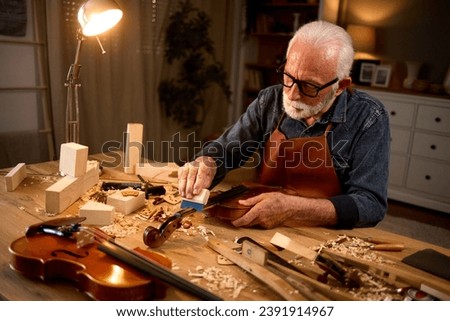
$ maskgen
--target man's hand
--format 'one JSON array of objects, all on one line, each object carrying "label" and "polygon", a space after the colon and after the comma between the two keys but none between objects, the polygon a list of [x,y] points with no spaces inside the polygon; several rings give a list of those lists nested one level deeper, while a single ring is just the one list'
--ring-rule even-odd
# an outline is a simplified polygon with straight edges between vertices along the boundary
[{"label": "man's hand", "polygon": [[191,198],[199,193],[203,188],[209,188],[212,182],[217,170],[216,164],[215,160],[211,157],[205,156],[200,156],[192,162],[187,163],[183,166],[179,168],[178,173],[178,186],[179,192],[181,196],[187,198]]},{"label": "man's hand", "polygon": [[238,202],[243,205],[252,207],[245,215],[231,222],[235,227],[244,227],[259,226],[266,229],[270,229],[281,225],[288,226],[328,226],[337,224],[337,217],[335,209],[332,203],[326,199],[307,198],[299,196],[289,195],[278,192],[262,193],[261,194]]}]

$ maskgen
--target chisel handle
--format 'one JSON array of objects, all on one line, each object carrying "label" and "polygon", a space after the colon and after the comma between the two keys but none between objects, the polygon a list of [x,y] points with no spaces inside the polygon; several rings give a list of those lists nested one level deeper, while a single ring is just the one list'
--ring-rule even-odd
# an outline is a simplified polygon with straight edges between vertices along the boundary
[{"label": "chisel handle", "polygon": [[370,249],[380,251],[401,251],[404,249],[404,245],[402,244],[376,244],[370,246]]}]

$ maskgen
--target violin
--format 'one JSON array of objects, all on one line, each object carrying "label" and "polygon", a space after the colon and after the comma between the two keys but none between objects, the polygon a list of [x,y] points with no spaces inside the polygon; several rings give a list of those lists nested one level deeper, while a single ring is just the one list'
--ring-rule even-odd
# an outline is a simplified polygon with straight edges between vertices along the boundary
[{"label": "violin", "polygon": [[[239,185],[235,186],[228,190],[212,194],[208,202],[204,207],[209,216],[227,220],[234,220],[245,214],[251,207],[242,205],[237,202],[241,199],[258,195],[262,193],[271,192],[281,192],[293,195],[297,195],[295,191],[284,188],[263,185],[251,182],[246,182]],[[179,211],[168,218],[157,228],[149,226],[144,230],[143,237],[144,243],[151,248],[156,248],[162,245],[176,229],[180,228],[182,219],[187,215],[198,211],[193,208],[184,208]]]},{"label": "violin", "polygon": [[79,290],[96,300],[120,301],[135,300],[155,300],[164,298],[169,284],[195,295],[203,300],[220,300],[222,299],[170,271],[172,264],[170,259],[158,253],[137,248],[131,250],[115,242],[115,240],[99,229],[80,226],[85,217],[72,217],[51,220],[28,227],[24,236],[12,242],[9,248],[11,255],[10,268],[29,277],[39,278],[45,281],[57,279],[63,279],[75,282]]}]

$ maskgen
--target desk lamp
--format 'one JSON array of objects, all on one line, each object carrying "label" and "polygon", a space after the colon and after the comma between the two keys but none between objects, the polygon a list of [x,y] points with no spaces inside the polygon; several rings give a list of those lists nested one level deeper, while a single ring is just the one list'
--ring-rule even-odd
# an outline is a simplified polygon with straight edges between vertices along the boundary
[{"label": "desk lamp", "polygon": [[371,82],[366,79],[361,79],[360,75],[363,62],[364,63],[368,63],[378,65],[380,60],[377,60],[373,54],[375,48],[376,32],[375,28],[371,26],[359,25],[351,24],[347,26],[347,30],[352,39],[355,52],[355,56],[354,63],[352,70],[352,77],[355,84],[366,85],[370,85]]},{"label": "desk lamp", "polygon": [[[77,46],[74,63],[70,67],[67,76],[65,85],[67,89],[66,120],[66,142],[79,142],[79,108],[78,89],[81,85],[78,81],[81,66],[79,62],[82,43],[85,37],[96,36],[105,32],[115,26],[121,20],[123,13],[115,1],[111,0],[87,0],[80,8],[78,12],[78,19],[80,26],[77,33]],[[104,54],[105,52],[98,38],[97,39]]]}]

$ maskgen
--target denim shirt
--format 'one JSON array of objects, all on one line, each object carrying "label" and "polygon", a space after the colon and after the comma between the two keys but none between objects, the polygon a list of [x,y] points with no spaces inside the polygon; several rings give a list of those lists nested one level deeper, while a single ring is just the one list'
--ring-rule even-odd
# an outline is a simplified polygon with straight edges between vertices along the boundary
[{"label": "denim shirt", "polygon": [[[338,96],[333,105],[320,119],[310,126],[303,122],[285,116],[278,128],[285,134],[286,138],[322,136],[329,121],[333,124],[327,138],[336,172],[341,185],[342,194],[329,198],[336,210],[338,218],[337,228],[347,228],[373,226],[383,219],[387,208],[387,185],[389,170],[390,133],[388,114],[380,101],[359,90],[347,90]],[[258,160],[257,152],[261,153],[264,143],[276,127],[284,112],[282,100],[283,87],[279,84],[262,90],[235,124],[229,128],[216,140],[206,145],[199,155],[207,155],[215,158],[218,167],[213,186],[222,180],[228,171],[241,166],[250,158]]]}]

